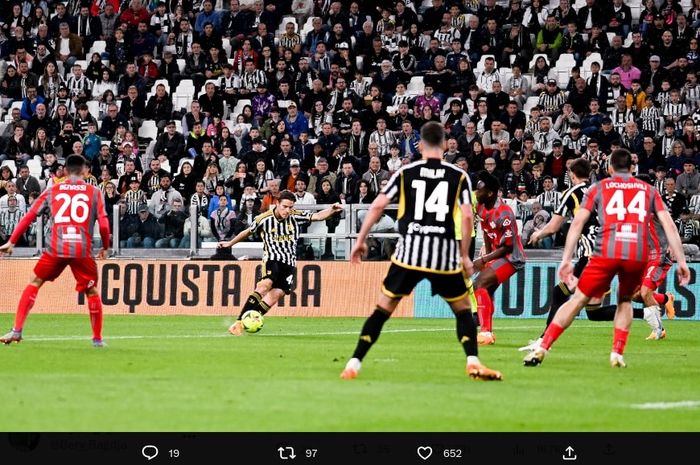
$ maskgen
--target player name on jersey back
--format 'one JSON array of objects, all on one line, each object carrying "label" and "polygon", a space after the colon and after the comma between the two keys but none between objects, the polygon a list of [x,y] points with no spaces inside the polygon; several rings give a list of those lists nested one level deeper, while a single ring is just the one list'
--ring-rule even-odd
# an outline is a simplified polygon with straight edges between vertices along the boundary
[{"label": "player name on jersey back", "polygon": [[462,221],[459,210],[463,204],[471,205],[471,185],[465,172],[454,166],[435,159],[417,161],[403,167],[394,174],[383,191],[392,201],[399,203],[398,218],[398,229],[401,236],[391,260],[398,264],[411,268],[434,272],[455,272],[461,269],[460,248],[455,236],[455,222]]}]

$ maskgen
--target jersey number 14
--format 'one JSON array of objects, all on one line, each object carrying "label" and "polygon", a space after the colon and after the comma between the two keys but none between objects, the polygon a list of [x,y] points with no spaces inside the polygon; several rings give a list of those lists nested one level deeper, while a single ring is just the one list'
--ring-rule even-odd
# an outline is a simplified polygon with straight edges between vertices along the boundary
[{"label": "jersey number 14", "polygon": [[447,181],[439,181],[426,200],[426,187],[427,185],[425,180],[413,180],[411,186],[416,191],[415,200],[415,205],[414,220],[418,221],[422,220],[424,216],[424,212],[430,213],[434,213],[436,221],[440,222],[444,222],[449,211],[448,199],[449,185]]}]

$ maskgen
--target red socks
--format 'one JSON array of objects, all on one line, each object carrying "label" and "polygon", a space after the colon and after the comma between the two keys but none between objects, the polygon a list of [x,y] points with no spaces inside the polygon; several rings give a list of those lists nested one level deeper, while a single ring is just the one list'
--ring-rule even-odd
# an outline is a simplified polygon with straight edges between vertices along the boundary
[{"label": "red socks", "polygon": [[477,302],[477,312],[481,327],[480,331],[485,332],[492,332],[492,323],[494,311],[494,307],[493,302],[488,292],[485,288],[480,288],[475,290],[475,294]]},{"label": "red socks", "polygon": [[667,298],[665,294],[655,293],[653,295],[657,303],[661,306],[665,305],[666,301],[667,303]]},{"label": "red socks", "polygon": [[564,328],[554,323],[550,323],[545,331],[541,345],[545,350],[549,350],[552,345],[560,336],[564,332]]},{"label": "red socks", "polygon": [[99,295],[94,295],[92,296],[88,296],[88,305],[93,335],[93,339],[102,340],[102,330],[103,316],[101,299]]},{"label": "red socks", "polygon": [[628,330],[621,329],[616,327],[614,330],[614,335],[613,346],[612,351],[621,355],[623,355],[628,338],[629,334]]},{"label": "red socks", "polygon": [[27,317],[36,300],[38,288],[32,284],[28,284],[25,288],[20,298],[17,310],[13,329],[16,331],[21,332]]}]

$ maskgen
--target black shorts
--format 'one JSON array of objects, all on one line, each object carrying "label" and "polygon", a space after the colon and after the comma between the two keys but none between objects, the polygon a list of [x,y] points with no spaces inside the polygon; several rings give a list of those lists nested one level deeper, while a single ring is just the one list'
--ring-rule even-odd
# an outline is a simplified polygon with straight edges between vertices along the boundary
[{"label": "black shorts", "polygon": [[396,298],[408,296],[421,280],[426,279],[430,281],[433,295],[439,295],[445,300],[449,302],[457,301],[466,296],[467,291],[464,274],[462,272],[450,273],[451,274],[409,269],[393,263],[392,264],[383,282],[382,292],[390,298]]},{"label": "black shorts", "polygon": [[272,282],[272,288],[282,289],[286,295],[290,293],[293,285],[296,272],[296,268],[290,265],[276,261],[270,260],[263,263],[261,279],[270,279]]},{"label": "black shorts", "polygon": [[585,256],[581,256],[578,260],[575,266],[574,265],[573,275],[578,279],[587,265],[589,261],[589,257]]}]

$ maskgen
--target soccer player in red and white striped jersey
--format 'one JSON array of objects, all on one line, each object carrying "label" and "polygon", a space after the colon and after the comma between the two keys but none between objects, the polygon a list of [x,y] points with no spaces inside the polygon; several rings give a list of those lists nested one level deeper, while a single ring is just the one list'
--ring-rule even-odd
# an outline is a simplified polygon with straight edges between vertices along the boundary
[{"label": "soccer player in red and white striped jersey", "polygon": [[512,209],[498,198],[499,183],[497,178],[483,170],[479,175],[477,186],[476,195],[478,202],[478,214],[481,219],[485,253],[473,261],[475,268],[479,273],[474,284],[477,303],[477,310],[480,326],[480,331],[477,337],[480,345],[489,345],[495,343],[495,337],[492,331],[493,315],[495,311],[493,297],[498,287],[509,279],[518,271],[524,267],[526,258],[518,229],[515,215]]},{"label": "soccer player in red and white striped jersey", "polygon": [[687,285],[690,275],[678,232],[672,219],[658,193],[650,184],[634,178],[630,173],[631,153],[624,149],[617,149],[611,154],[610,161],[611,176],[594,185],[588,190],[582,206],[576,214],[568,233],[559,273],[563,282],[569,282],[573,275],[571,258],[584,225],[592,214],[597,214],[600,228],[592,258],[580,277],[575,296],[562,306],[545,332],[543,340],[538,347],[524,358],[523,363],[527,366],[535,366],[541,363],[551,346],[571,323],[585,305],[594,297],[600,297],[605,293],[614,277],[619,277],[618,304],[615,319],[613,346],[609,361],[613,367],[626,367],[623,356],[632,320],[632,298],[643,279],[650,256],[659,246],[655,231],[650,225],[656,217],[665,231],[672,254],[677,258],[680,285]]},{"label": "soccer player in red and white striped jersey", "polygon": [[34,269],[34,275],[21,296],[12,330],[0,338],[0,343],[8,344],[22,341],[22,330],[26,319],[36,299],[38,291],[45,282],[55,280],[68,265],[71,269],[77,281],[76,289],[79,292],[86,292],[93,335],[93,346],[102,347],[102,306],[101,299],[96,287],[98,276],[97,267],[92,254],[92,242],[94,223],[98,222],[103,247],[97,254],[98,258],[105,258],[108,254],[110,230],[102,192],[96,187],[85,183],[82,179],[82,174],[86,161],[81,155],[72,155],[67,158],[65,167],[70,177],[64,182],[52,186],[41,194],[16,228],[8,242],[0,247],[0,255],[10,255],[17,241],[28,228],[44,208],[49,208],[52,226],[45,250]]}]

